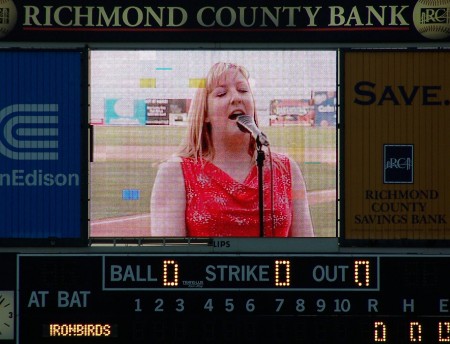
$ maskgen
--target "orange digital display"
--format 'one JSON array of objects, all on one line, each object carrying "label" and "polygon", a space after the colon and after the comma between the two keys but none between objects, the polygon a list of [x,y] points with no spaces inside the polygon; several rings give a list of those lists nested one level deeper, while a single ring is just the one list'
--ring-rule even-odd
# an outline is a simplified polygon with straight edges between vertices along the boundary
[{"label": "orange digital display", "polygon": [[52,323],[48,325],[48,337],[105,337],[116,336],[113,330],[114,326],[110,324],[100,323]]}]

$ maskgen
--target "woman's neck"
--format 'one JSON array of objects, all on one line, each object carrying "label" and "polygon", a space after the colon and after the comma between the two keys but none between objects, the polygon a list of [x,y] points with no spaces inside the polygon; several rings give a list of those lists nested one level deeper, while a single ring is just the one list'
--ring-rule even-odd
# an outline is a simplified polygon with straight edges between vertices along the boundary
[{"label": "woman's neck", "polygon": [[244,182],[254,165],[253,157],[249,154],[247,149],[233,150],[232,149],[222,150],[215,150],[215,154],[213,159],[211,162],[225,172],[231,177],[235,180],[241,183]]},{"label": "woman's neck", "polygon": [[248,147],[244,147],[246,148],[236,149],[215,149],[215,153],[214,155],[213,162],[227,162],[244,163],[248,163],[252,158],[249,153],[248,151]]},{"label": "woman's neck", "polygon": [[249,150],[250,138],[248,135],[243,136],[230,140],[230,138],[222,140],[220,138],[214,140],[214,161],[247,161],[250,157],[248,150]]}]

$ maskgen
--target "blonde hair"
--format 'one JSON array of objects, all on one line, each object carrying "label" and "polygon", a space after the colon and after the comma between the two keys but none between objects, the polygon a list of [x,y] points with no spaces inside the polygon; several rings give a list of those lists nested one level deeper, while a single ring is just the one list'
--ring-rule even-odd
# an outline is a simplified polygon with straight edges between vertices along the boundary
[{"label": "blonde hair", "polygon": [[[188,113],[189,121],[187,133],[184,143],[180,152],[180,156],[184,157],[188,157],[196,159],[203,158],[210,160],[214,158],[215,152],[214,145],[211,134],[211,124],[205,121],[207,114],[207,101],[209,95],[219,83],[226,73],[232,70],[243,75],[248,82],[250,76],[246,68],[240,65],[231,63],[218,62],[211,67],[206,77],[206,83],[204,88],[198,88],[193,99]],[[256,142],[252,137],[249,147],[249,154],[253,156],[256,150]],[[256,125],[258,122],[256,112],[253,114]]]}]

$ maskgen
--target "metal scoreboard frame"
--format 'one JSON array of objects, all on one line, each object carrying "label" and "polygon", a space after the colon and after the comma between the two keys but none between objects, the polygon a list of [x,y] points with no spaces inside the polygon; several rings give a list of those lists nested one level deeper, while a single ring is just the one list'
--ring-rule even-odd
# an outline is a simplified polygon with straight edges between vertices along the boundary
[{"label": "metal scoreboard frame", "polygon": [[[57,343],[102,343],[263,342],[394,344],[450,342],[450,305],[448,273],[450,261],[448,217],[450,197],[446,172],[448,163],[450,89],[449,72],[450,40],[450,0],[331,0],[319,5],[313,0],[271,2],[166,0],[153,2],[112,0],[102,4],[98,1],[72,0],[62,5],[56,0],[0,0],[0,231],[0,344]],[[336,51],[336,142],[336,158],[336,238],[223,238],[89,237],[90,207],[90,164],[95,137],[90,123],[89,60],[91,51],[130,50],[156,50],[201,51],[208,50],[329,50]],[[63,185],[70,175],[79,177],[77,185]],[[132,188],[125,197],[138,197]]]},{"label": "metal scoreboard frame", "polygon": [[[243,340],[242,335],[258,340],[286,341],[295,336],[306,343],[315,337],[324,342],[345,343],[355,339],[358,343],[377,343],[448,342],[450,338],[450,300],[448,296],[449,282],[445,275],[450,261],[449,255],[373,254],[368,253],[316,254],[129,254],[20,254],[16,256],[17,272],[17,290],[2,291],[2,304],[13,304],[20,315],[16,320],[16,338],[21,342],[40,341],[105,343],[144,342],[152,337],[155,342],[183,342],[195,335],[200,342],[214,339],[220,341]],[[268,322],[282,327],[267,327]],[[237,318],[245,323],[232,321]]]},{"label": "metal scoreboard frame", "polygon": [[[321,7],[308,0],[298,9],[295,1],[286,0],[282,9],[268,5],[256,8],[227,6],[226,2],[213,6],[205,0],[190,5],[178,0],[171,0],[166,7],[151,7],[139,0],[124,9],[114,1],[102,6],[88,6],[78,0],[72,0],[70,5],[60,7],[38,4],[33,0],[11,0],[2,7],[2,30],[0,34],[0,53],[6,57],[2,64],[5,69],[4,88],[10,90],[0,100],[0,126],[4,129],[0,141],[0,185],[4,197],[0,198],[0,243],[5,246],[85,246],[129,241],[119,236],[106,238],[90,236],[91,210],[89,161],[92,157],[94,142],[93,127],[89,128],[89,55],[92,50],[197,50],[288,50],[329,49],[337,52],[336,116],[336,236],[341,246],[449,246],[449,202],[448,184],[443,173],[447,159],[446,111],[449,103],[447,74],[448,70],[449,26],[448,20],[449,6],[446,0],[430,2],[426,0],[378,3],[337,0]],[[71,53],[80,55],[76,65],[64,66],[65,59],[43,63],[48,58]],[[155,240],[139,234],[135,244],[151,245]],[[295,250],[296,241],[283,243],[275,250]],[[132,189],[125,189],[123,196],[133,200],[140,195]],[[253,240],[244,241],[236,245],[252,251]],[[244,20],[252,14],[254,20],[251,26]],[[36,89],[31,88],[30,77],[36,78]],[[409,69],[418,71],[411,80]],[[45,80],[54,76],[49,88]],[[180,37],[188,37],[185,43],[180,43]],[[267,33],[271,43],[260,33]],[[32,125],[32,120],[45,122]],[[385,40],[396,41],[391,46]],[[37,65],[42,54],[42,65]],[[59,94],[71,96],[57,98]],[[378,73],[385,66],[386,72]]]}]

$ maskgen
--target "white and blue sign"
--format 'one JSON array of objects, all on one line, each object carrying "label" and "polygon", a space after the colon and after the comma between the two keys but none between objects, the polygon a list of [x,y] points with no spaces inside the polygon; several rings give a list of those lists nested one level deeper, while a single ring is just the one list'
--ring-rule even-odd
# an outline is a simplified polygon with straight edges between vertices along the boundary
[{"label": "white and blue sign", "polygon": [[81,77],[81,52],[35,51],[0,51],[0,223],[0,238],[27,239],[77,239],[81,237],[83,225],[82,220],[83,175],[82,150]]},{"label": "white and blue sign", "polygon": [[127,99],[107,98],[105,101],[105,120],[106,124],[113,125],[145,125],[146,121],[146,105],[145,100],[131,100]]}]

